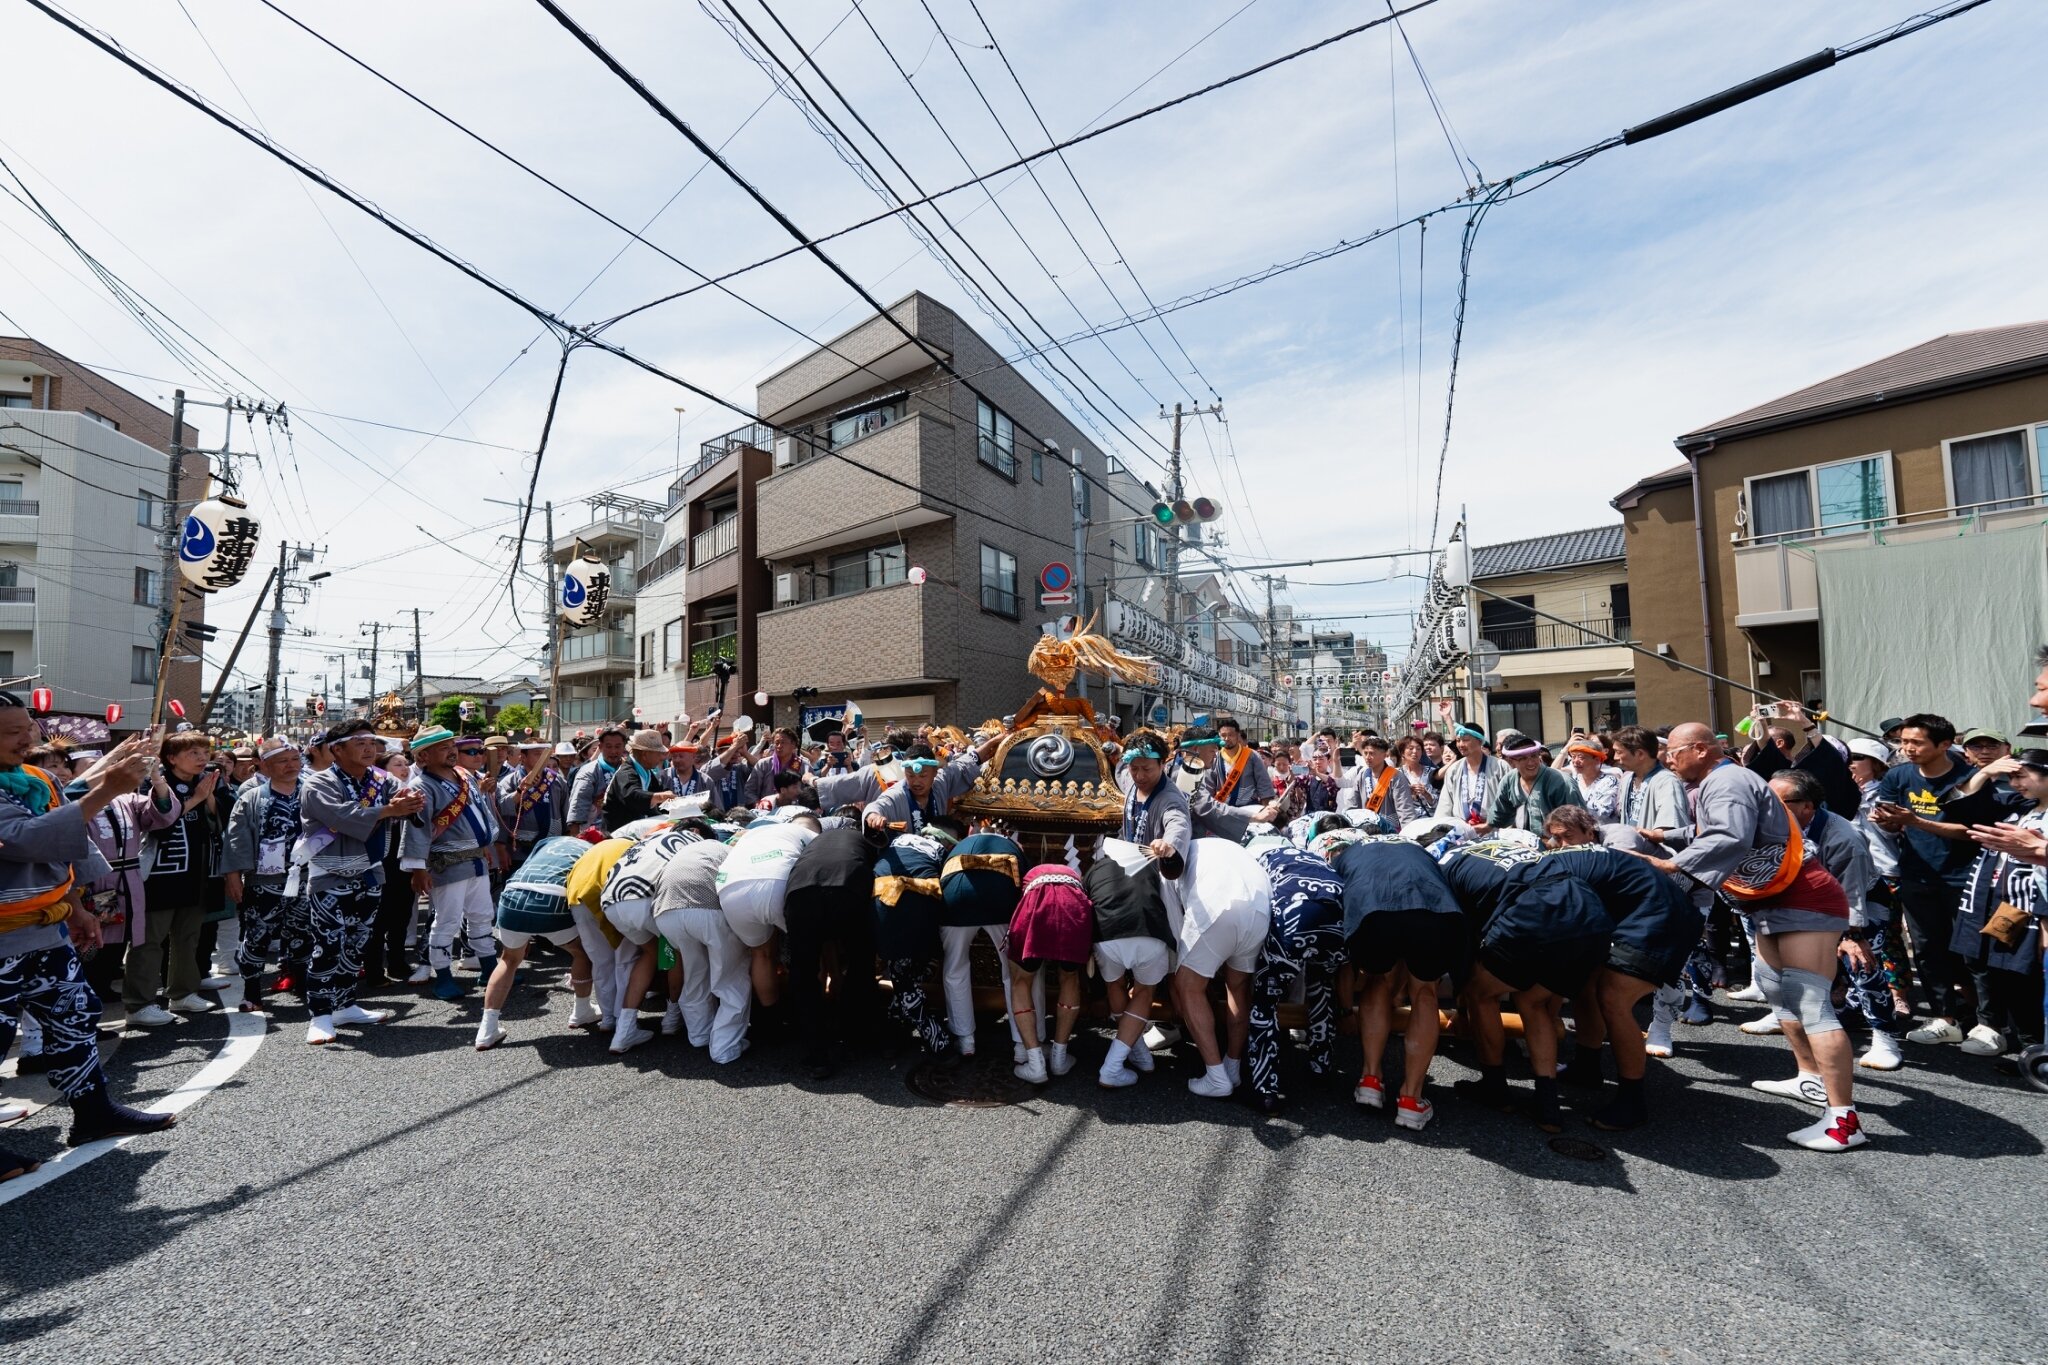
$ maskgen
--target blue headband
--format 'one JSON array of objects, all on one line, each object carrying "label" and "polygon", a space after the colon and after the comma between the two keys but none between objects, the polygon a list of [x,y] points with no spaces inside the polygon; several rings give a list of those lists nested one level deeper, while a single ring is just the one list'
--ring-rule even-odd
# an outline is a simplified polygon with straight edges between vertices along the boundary
[{"label": "blue headband", "polygon": [[907,772],[919,771],[926,768],[937,768],[942,766],[940,760],[933,758],[918,757],[905,759],[901,761],[901,767]]},{"label": "blue headband", "polygon": [[1454,737],[1461,736],[1468,736],[1483,744],[1487,742],[1486,737],[1482,732],[1468,725],[1460,724],[1454,727]]}]

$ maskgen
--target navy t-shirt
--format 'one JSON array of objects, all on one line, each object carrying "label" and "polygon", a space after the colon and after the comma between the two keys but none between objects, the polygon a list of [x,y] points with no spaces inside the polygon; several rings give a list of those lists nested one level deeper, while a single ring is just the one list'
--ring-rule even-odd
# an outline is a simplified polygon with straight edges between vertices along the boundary
[{"label": "navy t-shirt", "polygon": [[[1899,880],[1917,885],[1945,885],[1960,893],[1981,850],[1973,840],[1948,840],[1925,830],[1909,829],[1895,839],[1899,852]],[[1916,815],[1942,823],[1970,823],[1961,818],[1962,812],[1945,811],[1940,801],[1975,771],[1968,764],[1951,760],[1949,772],[1929,780],[1911,762],[1893,767],[1879,780],[1878,799],[1899,805]],[[1989,807],[2000,805],[1994,793],[1981,793]],[[2003,817],[1995,812],[1986,817],[1990,823]]]},{"label": "navy t-shirt", "polygon": [[1369,914],[1392,911],[1422,911],[1458,915],[1463,912],[1437,864],[1420,846],[1398,837],[1379,840],[1363,840],[1341,847],[1332,863],[1343,882],[1344,932],[1349,940]]}]

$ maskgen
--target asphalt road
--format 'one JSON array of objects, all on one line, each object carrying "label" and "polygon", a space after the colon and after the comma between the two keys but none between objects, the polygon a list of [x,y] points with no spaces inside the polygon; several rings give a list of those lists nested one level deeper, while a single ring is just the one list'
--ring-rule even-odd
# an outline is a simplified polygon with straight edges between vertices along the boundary
[{"label": "asphalt road", "polygon": [[[1439,1121],[1413,1136],[1298,1078],[1298,1105],[1279,1121],[1187,1094],[1171,1062],[1135,1089],[1105,1093],[1092,1083],[1103,1042],[1084,1041],[1082,1066],[1023,1105],[977,1109],[935,1107],[907,1085],[915,1053],[873,1057],[818,1085],[806,1080],[792,1044],[762,1046],[728,1069],[670,1038],[615,1061],[598,1039],[566,1032],[567,994],[521,988],[500,1050],[472,1052],[476,1005],[393,996],[402,1018],[323,1050],[303,1045],[303,1016],[287,1008],[253,1062],[163,1136],[140,1140],[0,1208],[0,1337],[12,1359],[55,1362],[504,1360],[509,1361],[986,1360],[2041,1361],[2048,1327],[2035,1284],[2048,1241],[2039,1190],[2047,1100],[1950,1049],[1918,1049],[1908,1070],[1859,1082],[1872,1145],[1844,1156],[1809,1154],[1782,1141],[1810,1112],[1746,1088],[1787,1068],[1783,1048],[1722,1025],[1682,1031],[1680,1059],[1652,1070],[1653,1127],[1600,1144],[1595,1161],[1561,1155],[1527,1122],[1474,1109],[1447,1094],[1469,1053],[1438,1058]],[[157,1095],[192,1073],[226,1032],[216,1015],[181,1032],[129,1037],[113,1066],[118,1089]],[[61,1109],[6,1132],[8,1144],[54,1152]]]}]

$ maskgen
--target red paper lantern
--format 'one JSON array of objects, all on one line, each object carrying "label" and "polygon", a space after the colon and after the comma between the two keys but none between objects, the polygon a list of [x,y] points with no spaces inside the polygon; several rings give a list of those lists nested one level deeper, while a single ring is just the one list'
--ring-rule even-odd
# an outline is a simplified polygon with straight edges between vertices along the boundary
[{"label": "red paper lantern", "polygon": [[31,705],[33,710],[40,713],[48,713],[54,706],[54,696],[53,689],[47,688],[37,688],[32,690]]},{"label": "red paper lantern", "polygon": [[180,701],[174,698],[168,701],[168,709],[181,720],[186,717],[185,709]]},{"label": "red paper lantern", "polygon": [[121,703],[110,703],[106,709],[106,721],[110,726],[118,723],[122,717],[123,709]]}]

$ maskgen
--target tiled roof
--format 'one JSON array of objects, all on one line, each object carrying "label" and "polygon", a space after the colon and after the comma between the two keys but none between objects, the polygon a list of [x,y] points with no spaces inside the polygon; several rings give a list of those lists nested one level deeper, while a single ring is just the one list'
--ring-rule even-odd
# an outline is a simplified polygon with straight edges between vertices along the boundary
[{"label": "tiled roof", "polygon": [[1624,527],[1620,523],[1610,525],[1473,548],[1472,569],[1474,578],[1484,579],[1624,559]]},{"label": "tiled roof", "polygon": [[1772,428],[1798,424],[1859,406],[1915,396],[1917,391],[1998,380],[2014,369],[2048,368],[2048,320],[1947,334],[1727,417],[1679,438],[1680,447],[1711,437],[1736,434],[1752,427]]}]

